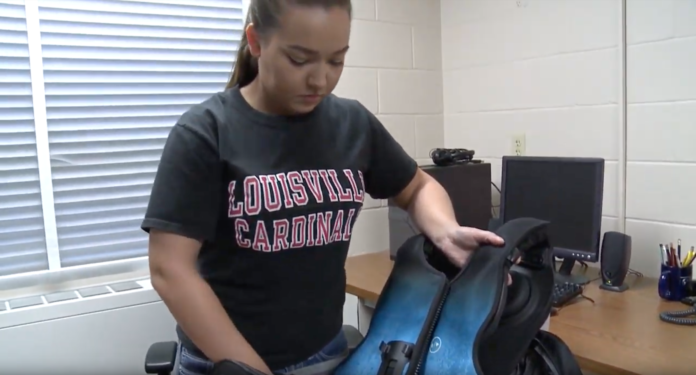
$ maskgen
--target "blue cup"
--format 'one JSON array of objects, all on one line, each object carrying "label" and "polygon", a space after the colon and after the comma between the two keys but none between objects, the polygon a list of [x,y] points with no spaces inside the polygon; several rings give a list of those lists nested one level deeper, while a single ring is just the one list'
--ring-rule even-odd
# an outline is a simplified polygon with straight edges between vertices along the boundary
[{"label": "blue cup", "polygon": [[661,272],[658,283],[658,292],[660,297],[666,300],[673,301],[680,301],[683,299],[692,295],[692,278],[693,270],[692,266],[684,268],[662,264],[661,265]]}]

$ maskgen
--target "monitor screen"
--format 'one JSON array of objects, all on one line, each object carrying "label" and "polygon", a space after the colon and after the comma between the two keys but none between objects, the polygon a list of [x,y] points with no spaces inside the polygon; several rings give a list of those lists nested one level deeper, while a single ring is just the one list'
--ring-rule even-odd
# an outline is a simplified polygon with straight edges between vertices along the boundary
[{"label": "monitor screen", "polygon": [[596,256],[599,246],[601,227],[604,171],[604,160],[595,158],[519,157],[503,157],[503,164],[501,207],[500,217],[504,223],[516,218],[529,217],[549,221],[549,237],[551,245],[557,250],[557,255],[563,256],[563,251],[592,253]]}]

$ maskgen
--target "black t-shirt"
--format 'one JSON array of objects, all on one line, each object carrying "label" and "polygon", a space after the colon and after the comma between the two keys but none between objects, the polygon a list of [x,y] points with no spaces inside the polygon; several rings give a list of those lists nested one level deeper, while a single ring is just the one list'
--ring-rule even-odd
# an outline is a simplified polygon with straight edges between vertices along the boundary
[{"label": "black t-shirt", "polygon": [[[300,362],[318,351],[340,332],[345,298],[345,263],[353,226],[362,207],[365,192],[378,199],[392,197],[406,187],[418,169],[416,164],[375,117],[357,101],[328,96],[309,114],[293,117],[268,115],[252,109],[235,87],[218,94],[187,111],[172,129],[163,151],[143,226],[144,231],[154,228],[204,241],[198,260],[199,272],[210,285],[239,331],[273,370]],[[201,354],[179,328],[178,332],[184,346]]]}]

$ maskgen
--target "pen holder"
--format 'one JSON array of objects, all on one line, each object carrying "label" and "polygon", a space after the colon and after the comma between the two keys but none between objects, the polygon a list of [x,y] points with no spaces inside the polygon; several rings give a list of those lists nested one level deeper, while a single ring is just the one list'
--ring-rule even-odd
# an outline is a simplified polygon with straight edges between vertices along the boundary
[{"label": "pen holder", "polygon": [[661,265],[661,272],[658,283],[658,292],[660,297],[666,300],[673,301],[680,301],[684,298],[690,296],[692,293],[692,276],[693,270],[692,266],[684,268],[662,264]]}]

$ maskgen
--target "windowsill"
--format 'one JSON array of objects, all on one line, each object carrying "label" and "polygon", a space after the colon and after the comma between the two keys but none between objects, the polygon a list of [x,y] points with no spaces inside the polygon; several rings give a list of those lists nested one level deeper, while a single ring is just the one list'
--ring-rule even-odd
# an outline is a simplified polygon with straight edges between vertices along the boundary
[{"label": "windowsill", "polygon": [[161,301],[149,281],[148,257],[139,258],[78,267],[65,268],[55,271],[28,273],[0,278],[0,329],[3,329],[53,320]]},{"label": "windowsill", "polygon": [[92,265],[66,268],[55,271],[37,272],[0,277],[0,302],[14,299],[78,289],[92,286],[119,282],[129,280],[148,278],[149,274],[148,257],[138,258]]},{"label": "windowsill", "polygon": [[[161,300],[152,286],[149,279],[141,279],[139,280],[119,280],[114,283],[97,285],[92,284],[84,288],[62,292],[63,297],[69,294],[70,300],[56,301],[50,295],[39,295],[40,303],[32,306],[11,308],[10,301],[0,302],[0,304],[4,304],[5,311],[0,311],[0,330],[27,325],[106,311],[159,302]],[[113,286],[130,284],[133,289],[121,290]],[[91,295],[86,291],[97,292],[100,294]],[[13,301],[29,300],[27,298],[20,298]],[[37,295],[33,294],[31,298],[36,299]]]}]

